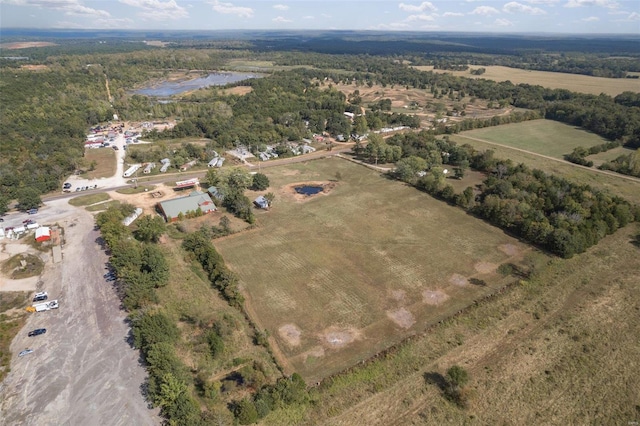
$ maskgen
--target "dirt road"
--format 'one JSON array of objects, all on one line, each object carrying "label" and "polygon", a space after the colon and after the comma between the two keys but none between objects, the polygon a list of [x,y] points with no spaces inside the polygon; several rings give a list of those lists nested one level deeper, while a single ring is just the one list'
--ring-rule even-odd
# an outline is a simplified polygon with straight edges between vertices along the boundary
[{"label": "dirt road", "polygon": [[[53,203],[39,213],[39,219],[45,223],[54,218],[65,230],[66,243],[63,249],[63,262],[56,264],[48,263],[41,278],[44,284],[38,290],[46,290],[52,299],[59,299],[60,309],[31,314],[26,326],[12,342],[11,349],[14,356],[11,365],[11,372],[0,386],[0,425],[152,425],[161,423],[156,411],[148,409],[140,390],[146,374],[139,362],[139,352],[131,348],[127,342],[129,329],[125,321],[125,313],[119,309],[119,302],[113,289],[104,279],[106,256],[97,243],[98,232],[93,229],[93,217],[85,211],[68,206],[64,199]],[[41,327],[47,329],[46,335],[27,337],[28,330]],[[15,355],[26,347],[33,349],[33,353],[20,358]],[[52,214],[51,218],[46,217],[47,212]]]}]

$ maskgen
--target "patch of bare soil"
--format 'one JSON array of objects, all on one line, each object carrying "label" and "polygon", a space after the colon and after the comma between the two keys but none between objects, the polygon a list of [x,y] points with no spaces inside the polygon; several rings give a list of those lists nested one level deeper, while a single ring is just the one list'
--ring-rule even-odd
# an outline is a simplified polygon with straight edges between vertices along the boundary
[{"label": "patch of bare soil", "polygon": [[294,324],[288,323],[290,324],[285,324],[278,328],[278,332],[281,338],[290,346],[299,346],[301,339],[301,330]]},{"label": "patch of bare soil", "polygon": [[504,253],[509,256],[516,256],[520,254],[520,250],[519,249],[516,245],[512,244],[503,244],[499,246],[498,245],[498,249]]},{"label": "patch of bare soil", "polygon": [[460,274],[456,273],[455,273],[450,277],[449,282],[452,284],[461,287],[467,286],[469,282],[468,282],[467,278]]},{"label": "patch of bare soil", "polygon": [[324,344],[330,348],[339,349],[347,345],[360,338],[361,338],[361,333],[357,330],[352,328],[346,329],[332,326],[327,329],[321,334],[321,339]]},{"label": "patch of bare soil", "polygon": [[55,43],[47,42],[15,42],[11,43],[2,44],[1,47],[9,50],[13,50],[20,49],[36,47],[55,46]]},{"label": "patch of bare soil", "polygon": [[303,353],[302,356],[305,363],[309,356],[310,357],[319,358],[324,356],[325,355],[325,351],[323,347],[321,346],[316,346],[311,349]]},{"label": "patch of bare soil", "polygon": [[251,92],[252,91],[252,87],[248,86],[237,86],[235,87],[221,90],[222,95],[237,95],[242,96],[247,94]]},{"label": "patch of bare soil", "polygon": [[479,262],[474,265],[475,270],[478,272],[482,274],[488,274],[493,272],[497,269],[498,265],[494,263],[486,262]]},{"label": "patch of bare soil", "polygon": [[422,294],[423,298],[423,302],[429,305],[437,306],[445,302],[449,297],[444,291],[438,290],[425,290]]},{"label": "patch of bare soil", "polygon": [[391,293],[391,297],[395,300],[399,302],[405,301],[404,300],[406,296],[406,292],[403,290],[393,290]]},{"label": "patch of bare soil", "polygon": [[411,327],[416,322],[414,316],[405,308],[403,307],[398,309],[392,310],[386,312],[387,316],[397,325],[402,328],[407,329]]},{"label": "patch of bare soil", "polygon": [[50,68],[46,65],[22,65],[21,64],[20,69],[30,71],[38,71],[47,70]]},{"label": "patch of bare soil", "polygon": [[172,189],[162,184],[158,184],[152,192],[144,192],[136,194],[123,194],[115,192],[116,191],[109,192],[110,197],[115,200],[128,203],[143,209],[143,214],[148,214],[152,215],[155,214],[155,207],[159,202],[187,195],[182,193],[173,191]]},{"label": "patch of bare soil", "polygon": [[[338,182],[324,181],[308,181],[304,182],[300,182],[289,184],[283,187],[282,190],[283,193],[291,197],[296,201],[301,202],[307,201],[317,195],[326,195],[330,193],[338,184]],[[323,190],[317,194],[309,196],[302,194],[298,194],[294,189],[301,186],[319,186],[323,188]]]}]

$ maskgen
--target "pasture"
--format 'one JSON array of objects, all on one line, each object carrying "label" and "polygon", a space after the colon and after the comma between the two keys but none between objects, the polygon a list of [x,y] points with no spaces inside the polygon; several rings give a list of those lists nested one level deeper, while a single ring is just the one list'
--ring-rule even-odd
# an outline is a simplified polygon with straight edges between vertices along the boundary
[{"label": "pasture", "polygon": [[611,172],[607,173],[600,173],[597,169],[583,167],[561,160],[549,157],[544,157],[536,153],[520,151],[508,146],[491,144],[477,139],[470,139],[460,134],[449,137],[458,144],[468,144],[480,150],[494,150],[496,158],[509,159],[516,163],[523,163],[533,168],[584,184],[603,190],[609,191],[624,198],[633,203],[640,204],[640,192],[638,180]]},{"label": "pasture", "polygon": [[[478,78],[499,81],[510,81],[515,84],[525,84],[538,85],[554,89],[565,89],[576,92],[597,95],[604,93],[613,97],[625,91],[631,91],[636,92],[640,91],[640,83],[639,79],[617,78],[608,78],[555,72],[526,70],[501,66],[480,66],[472,65],[469,70],[465,71],[433,70],[433,66],[418,66],[414,68],[424,71],[431,71],[439,73],[447,73],[468,78]],[[469,71],[479,68],[485,68],[486,72],[480,76],[472,75]]]},{"label": "pasture", "polygon": [[593,161],[596,167],[606,162],[614,160],[621,156],[629,155],[635,151],[630,148],[622,147],[618,147],[608,151],[588,156],[587,159]]},{"label": "pasture", "polygon": [[462,132],[461,135],[479,139],[560,159],[564,158],[563,156],[572,152],[574,148],[581,146],[586,148],[608,142],[606,139],[582,129],[555,121],[541,119],[478,129]]},{"label": "pasture", "polygon": [[[267,190],[277,195],[271,211],[257,211],[257,228],[213,241],[229,267],[238,274],[241,286],[247,297],[247,310],[259,327],[269,332],[274,350],[288,371],[297,371],[310,383],[351,366],[451,315],[482,297],[504,286],[512,279],[495,272],[502,263],[518,263],[531,249],[497,229],[398,181],[386,179],[370,169],[336,158],[330,158],[268,169],[271,187]],[[301,182],[328,183],[332,191],[307,198],[292,194],[291,186]]]},{"label": "pasture", "polygon": [[[99,179],[113,176],[116,171],[115,151],[110,148],[101,148],[97,149],[86,149],[82,165],[86,172],[82,174],[82,177],[88,179]],[[90,169],[93,164],[93,170]]]}]

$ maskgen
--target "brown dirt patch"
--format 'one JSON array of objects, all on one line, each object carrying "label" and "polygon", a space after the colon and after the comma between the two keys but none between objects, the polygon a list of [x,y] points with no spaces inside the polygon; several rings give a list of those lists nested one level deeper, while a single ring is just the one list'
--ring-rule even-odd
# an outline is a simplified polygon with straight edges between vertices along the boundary
[{"label": "brown dirt patch", "polygon": [[11,43],[2,44],[1,47],[7,49],[11,50],[29,48],[36,47],[55,46],[55,43],[47,42],[15,42]]},{"label": "brown dirt patch", "polygon": [[461,287],[467,286],[469,282],[468,282],[467,278],[460,274],[455,273],[450,277],[449,282],[452,284]]},{"label": "brown dirt patch", "polygon": [[391,293],[391,297],[395,300],[399,302],[405,301],[406,293],[404,290],[393,290]]},{"label": "brown dirt patch", "polygon": [[285,324],[278,328],[278,332],[281,338],[290,346],[299,346],[300,344],[302,331],[294,324],[288,323],[290,324]]},{"label": "brown dirt patch", "polygon": [[398,309],[392,310],[386,312],[388,318],[392,320],[395,324],[402,328],[407,329],[411,327],[416,321],[413,315],[406,308],[402,307]]},{"label": "brown dirt patch", "polygon": [[423,303],[434,306],[438,306],[450,298],[444,291],[438,290],[424,290],[422,294],[423,298]]},{"label": "brown dirt patch", "polygon": [[475,270],[478,272],[482,274],[488,274],[493,272],[497,269],[498,265],[494,263],[486,262],[479,262],[474,265]]},{"label": "brown dirt patch", "polygon": [[222,95],[236,95],[243,96],[253,91],[252,87],[248,86],[237,86],[232,88],[221,90]]},{"label": "brown dirt patch", "polygon": [[353,328],[342,328],[334,326],[331,326],[322,333],[320,337],[323,344],[329,348],[338,349],[342,348],[356,340],[361,338],[361,333],[357,330]]},{"label": "brown dirt patch", "polygon": [[24,70],[33,71],[38,71],[47,70],[50,68],[46,65],[22,65],[21,64],[20,69]]},{"label": "brown dirt patch", "polygon": [[520,250],[519,249],[516,245],[512,244],[503,244],[499,246],[498,245],[498,249],[504,253],[509,256],[516,256],[520,254]]},{"label": "brown dirt patch", "polygon": [[185,193],[175,192],[169,187],[163,184],[156,184],[156,186],[152,192],[143,192],[136,194],[123,194],[115,192],[116,191],[109,192],[110,197],[115,200],[128,203],[143,209],[143,214],[155,214],[155,207],[157,203],[186,195]]},{"label": "brown dirt patch", "polygon": [[[306,201],[316,196],[325,195],[329,194],[338,184],[338,182],[322,181],[307,181],[305,182],[299,182],[286,185],[282,188],[282,192],[293,198],[296,201],[301,202]],[[320,186],[324,189],[317,194],[311,196],[299,194],[294,189],[301,186]]]}]

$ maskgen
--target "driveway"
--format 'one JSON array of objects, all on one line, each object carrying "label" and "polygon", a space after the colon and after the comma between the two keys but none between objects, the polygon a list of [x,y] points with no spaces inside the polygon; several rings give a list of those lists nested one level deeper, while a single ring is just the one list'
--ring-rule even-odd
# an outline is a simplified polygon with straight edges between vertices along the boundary
[{"label": "driveway", "polygon": [[[49,261],[41,278],[42,284],[37,290],[49,292],[50,299],[57,299],[60,305],[59,309],[31,314],[24,329],[16,336],[11,346],[13,356],[10,373],[0,386],[0,425],[152,425],[162,423],[155,410],[149,410],[141,393],[146,374],[139,361],[139,351],[132,349],[128,343],[129,328],[125,321],[126,316],[111,285],[103,279],[107,257],[98,244],[99,233],[94,228],[93,216],[85,210],[68,205],[66,200],[57,200],[48,203],[38,214],[38,221],[45,224],[56,222],[64,228],[66,242],[62,251],[63,261],[54,265]],[[27,337],[28,331],[36,328],[47,328],[46,335]],[[17,353],[28,347],[34,349],[34,353],[18,358]]]}]

